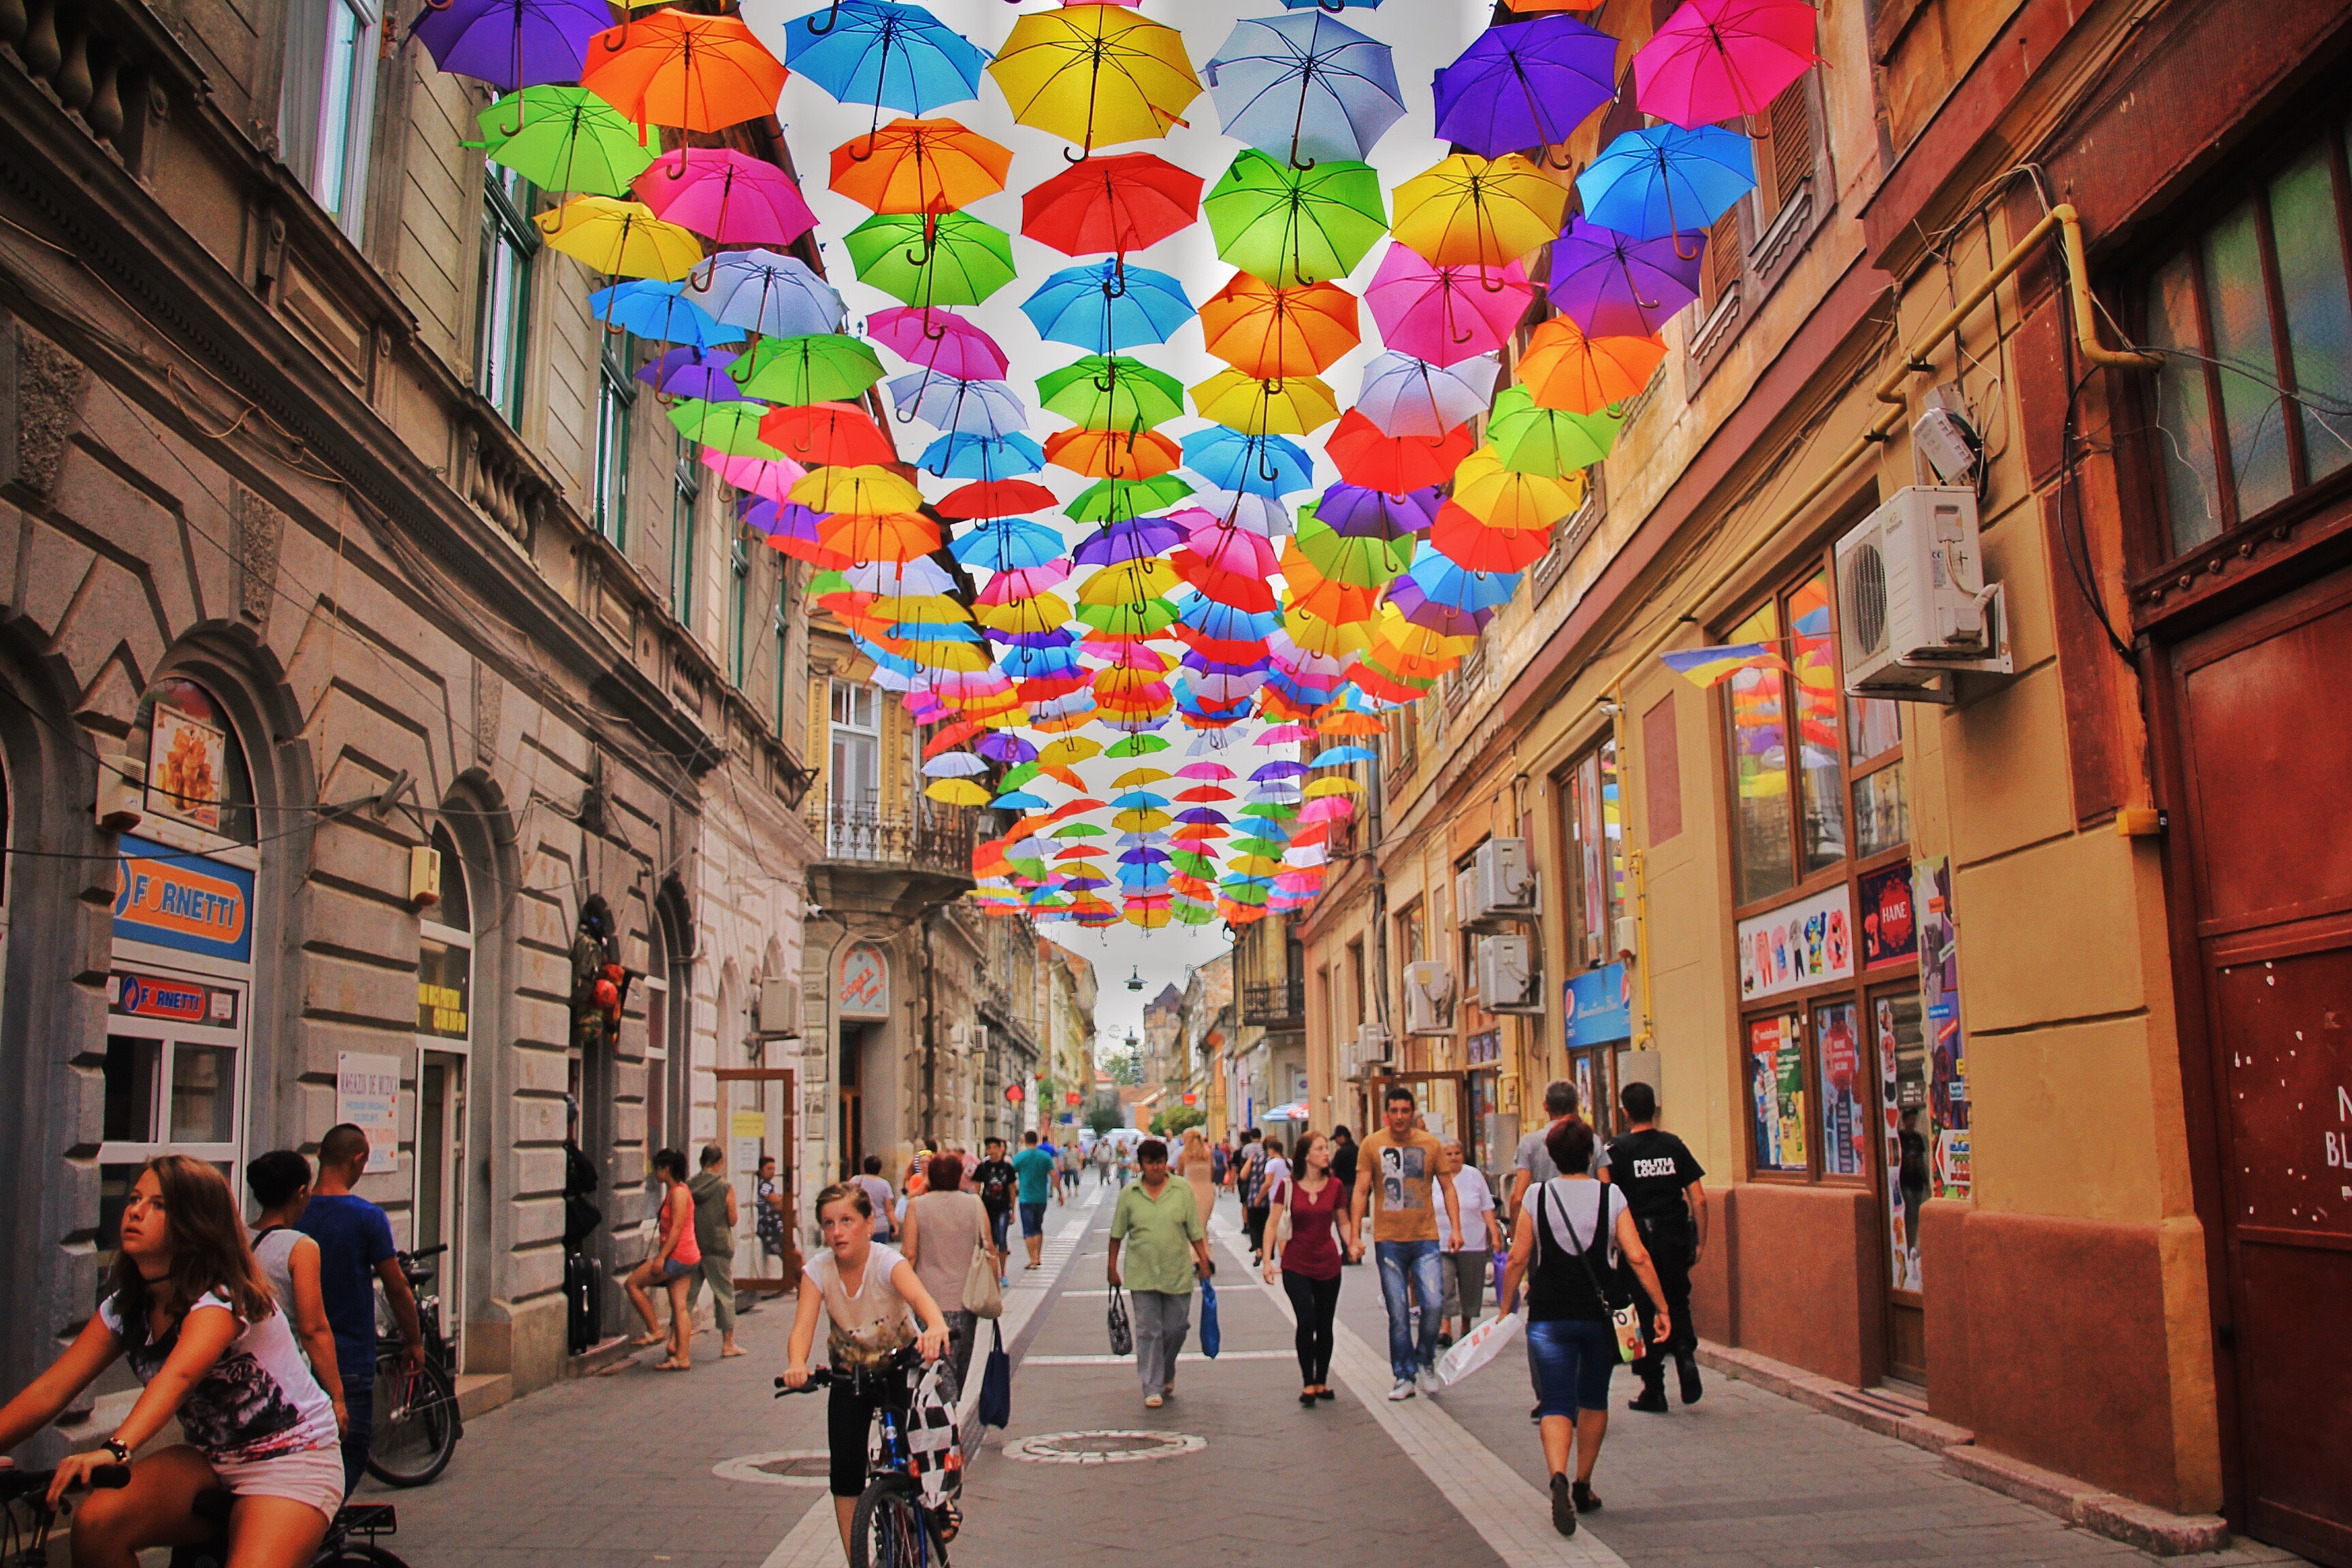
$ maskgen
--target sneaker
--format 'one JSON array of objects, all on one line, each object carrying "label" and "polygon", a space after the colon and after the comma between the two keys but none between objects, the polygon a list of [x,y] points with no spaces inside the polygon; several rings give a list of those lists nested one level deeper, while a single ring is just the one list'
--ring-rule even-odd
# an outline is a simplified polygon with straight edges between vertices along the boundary
[{"label": "sneaker", "polygon": [[1417,1391],[1413,1381],[1409,1379],[1398,1379],[1388,1394],[1390,1402],[1399,1402],[1414,1397]]},{"label": "sneaker", "polygon": [[1563,1536],[1574,1536],[1578,1527],[1577,1510],[1568,1477],[1564,1474],[1554,1474],[1550,1482],[1550,1502],[1551,1519],[1556,1531]]},{"label": "sneaker", "polygon": [[1420,1393],[1433,1395],[1441,1392],[1443,1387],[1433,1368],[1423,1367],[1417,1375],[1416,1384]]},{"label": "sneaker", "polygon": [[1528,1418],[1531,1424],[1539,1424],[1542,1418],[1541,1405],[1530,1408]]},{"label": "sneaker", "polygon": [[1603,1507],[1601,1500],[1592,1492],[1589,1482],[1578,1481],[1573,1484],[1571,1495],[1575,1510],[1578,1513],[1589,1513],[1600,1510]]},{"label": "sneaker", "polygon": [[1686,1405],[1698,1403],[1703,1394],[1698,1369],[1694,1357],[1686,1354],[1676,1358],[1682,1403]]},{"label": "sneaker", "polygon": [[1645,1384],[1640,1395],[1628,1403],[1627,1409],[1643,1413],[1665,1414],[1670,1411],[1662,1382]]}]

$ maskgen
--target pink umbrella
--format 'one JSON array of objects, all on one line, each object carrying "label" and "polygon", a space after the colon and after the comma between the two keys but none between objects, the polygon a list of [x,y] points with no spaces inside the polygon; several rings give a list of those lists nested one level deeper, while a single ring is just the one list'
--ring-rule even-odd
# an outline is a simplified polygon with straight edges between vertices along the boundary
[{"label": "pink umbrella", "polygon": [[735,489],[780,503],[789,500],[789,488],[806,476],[807,469],[787,458],[764,459],[730,455],[706,446],[701,451],[701,460]]},{"label": "pink umbrella", "polygon": [[1820,60],[1814,47],[1818,16],[1807,0],[1686,0],[1634,56],[1635,100],[1639,109],[1688,129],[1764,111],[1778,95]]},{"label": "pink umbrella", "polygon": [[724,244],[787,245],[816,226],[816,219],[793,182],[776,165],[731,150],[703,147],[680,147],[660,155],[633,184],[633,192],[661,217]]},{"label": "pink umbrella", "polygon": [[868,319],[866,337],[910,363],[941,376],[970,380],[1003,379],[1009,368],[1009,359],[990,334],[968,320],[942,308],[896,307],[876,312]]},{"label": "pink umbrella", "polygon": [[1364,295],[1387,348],[1444,367],[1501,348],[1533,301],[1533,287],[1516,259],[1498,269],[1476,265],[1436,267],[1401,244],[1391,243]]},{"label": "pink umbrella", "polygon": [[1070,561],[1059,560],[1040,566],[996,573],[975,595],[975,601],[983,605],[999,605],[1020,602],[1051,591],[1068,578],[1074,569]]},{"label": "pink umbrella", "polygon": [[1305,726],[1295,722],[1288,722],[1273,726],[1260,733],[1255,743],[1264,746],[1280,745],[1303,741],[1310,738],[1312,732]]}]

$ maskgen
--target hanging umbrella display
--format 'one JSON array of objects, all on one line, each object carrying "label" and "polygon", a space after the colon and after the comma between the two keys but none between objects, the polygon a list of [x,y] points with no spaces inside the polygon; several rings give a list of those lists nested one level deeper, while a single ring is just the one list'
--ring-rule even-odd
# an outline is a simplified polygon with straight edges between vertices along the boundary
[{"label": "hanging umbrella display", "polygon": [[681,146],[657,158],[633,184],[634,194],[660,216],[723,245],[787,245],[815,226],[816,219],[793,182],[779,166],[732,150]]},{"label": "hanging umbrella display", "polygon": [[997,437],[1026,428],[1029,411],[1007,382],[990,380],[968,380],[937,376],[926,372],[901,375],[887,384],[901,423],[919,419],[944,432]]},{"label": "hanging umbrella display", "polygon": [[967,214],[955,212],[940,215],[877,215],[861,223],[844,238],[860,280],[913,306],[979,304],[1016,276],[1008,236],[1002,230]]},{"label": "hanging umbrella display", "polygon": [[1626,132],[1612,142],[1575,180],[1587,218],[1638,240],[1661,240],[1683,231],[1706,229],[1756,184],[1752,143],[1745,136],[1710,125],[1691,131],[1669,124]]},{"label": "hanging umbrella display", "polygon": [[1041,471],[1046,454],[1033,438],[1015,430],[992,436],[982,429],[945,434],[928,446],[917,459],[918,465],[934,477],[986,480],[1003,476],[1016,476]]},{"label": "hanging umbrella display", "polygon": [[877,214],[944,213],[1003,190],[1011,162],[1011,150],[950,119],[898,119],[832,149],[829,188]]},{"label": "hanging umbrella display", "polygon": [[1119,349],[1164,342],[1194,312],[1179,279],[1165,273],[1108,261],[1093,266],[1065,268],[1051,275],[1020,307],[1044,339],[1108,354]]},{"label": "hanging umbrella display", "polygon": [[1456,153],[1400,185],[1395,193],[1395,239],[1433,264],[1499,267],[1516,260],[1549,240],[1559,227],[1569,193],[1522,155],[1509,152],[1493,158]]},{"label": "hanging umbrella display", "polygon": [[663,222],[645,205],[596,195],[581,195],[539,219],[547,245],[610,277],[649,278],[673,282],[684,279],[703,259],[702,243],[686,228]]},{"label": "hanging umbrella display", "polygon": [[719,321],[768,337],[834,332],[841,324],[846,312],[839,295],[800,259],[772,250],[757,249],[721,251],[711,259],[700,279],[689,282],[683,295]]},{"label": "hanging umbrella display", "polygon": [[1183,413],[1181,384],[1174,377],[1124,356],[1091,355],[1040,377],[1037,384],[1042,405],[1084,428],[1148,430]]},{"label": "hanging umbrella display", "polygon": [[1391,494],[1343,481],[1328,488],[1313,505],[1316,519],[1343,536],[1398,539],[1426,530],[1441,500],[1435,488],[1418,489],[1400,494]]},{"label": "hanging umbrella display", "polygon": [[1533,301],[1534,289],[1516,259],[1499,268],[1435,265],[1399,242],[1387,248],[1366,290],[1365,301],[1389,348],[1443,366],[1497,351],[1508,341]]},{"label": "hanging umbrella display", "polygon": [[836,334],[809,334],[761,340],[730,367],[746,394],[772,402],[796,405],[855,399],[882,377],[882,366],[873,349],[862,341]]},{"label": "hanging umbrella display", "polygon": [[1166,135],[1202,90],[1178,31],[1121,6],[1083,4],[1021,15],[987,72],[996,80],[1018,122],[1081,144],[1081,150]]},{"label": "hanging umbrella display", "polygon": [[1584,488],[1580,471],[1556,478],[1507,468],[1493,451],[1482,448],[1465,459],[1454,477],[1450,502],[1482,525],[1515,531],[1547,530],[1571,514],[1580,502]]},{"label": "hanging umbrella display", "polygon": [[1312,462],[1306,451],[1279,434],[1247,433],[1229,428],[1213,428],[1183,437],[1182,456],[1185,466],[1217,489],[1273,496],[1312,488]]},{"label": "hanging umbrella display", "polygon": [[1171,472],[1139,479],[1109,478],[1089,487],[1063,509],[1065,515],[1079,522],[1103,523],[1134,519],[1139,514],[1171,505],[1192,493],[1192,487]]},{"label": "hanging umbrella display", "polygon": [[1653,240],[1640,240],[1579,217],[1574,219],[1552,247],[1549,297],[1555,310],[1594,337],[1650,337],[1699,294],[1701,258],[1706,236],[1689,230]]},{"label": "hanging umbrella display", "polygon": [[838,102],[897,110],[919,117],[939,107],[975,98],[986,55],[919,5],[887,0],[837,0],[826,9],[794,18],[785,25],[785,63]]},{"label": "hanging umbrella display", "polygon": [[710,132],[773,112],[788,72],[735,16],[703,16],[665,8],[624,26],[606,29],[592,42],[580,85],[602,97],[635,123]]},{"label": "hanging umbrella display", "polygon": [[683,436],[731,456],[774,459],[784,455],[761,439],[760,422],[765,406],[751,402],[709,402],[689,399],[675,403],[667,412],[670,421]]},{"label": "hanging umbrella display", "polygon": [[1197,216],[1202,179],[1154,154],[1138,153],[1087,157],[1024,194],[1022,235],[1073,257],[1140,250],[1190,226]]},{"label": "hanging umbrella display", "polygon": [[1056,503],[1053,492],[1042,485],[1024,479],[1013,479],[967,484],[935,502],[934,510],[945,518],[966,521],[1004,518],[1053,507]]},{"label": "hanging umbrella display", "polygon": [[[621,197],[630,195],[631,183],[659,153],[658,138],[649,133],[641,144],[637,128],[597,95],[574,86],[539,83],[499,100],[476,116],[484,140],[462,145],[487,153],[491,161],[514,170],[544,190]],[[425,20],[445,13],[425,12]]]},{"label": "hanging umbrella display", "polygon": [[[482,79],[508,93],[527,87],[577,82],[589,58],[591,42],[610,26],[611,12],[603,0],[450,0],[445,6],[425,8],[412,27],[412,36],[423,43],[441,70]],[[532,101],[518,103],[516,117],[504,123],[519,126],[527,122]]]},{"label": "hanging umbrella display", "polygon": [[787,458],[758,459],[715,453],[706,448],[700,459],[726,483],[747,494],[779,502],[789,501],[791,487],[806,477],[807,470],[801,465]]},{"label": "hanging umbrella display", "polygon": [[1808,0],[1686,0],[1633,56],[1635,103],[1643,111],[1687,129],[1764,112],[1777,96],[1819,61],[1815,47],[1818,15]]},{"label": "hanging umbrella display", "polygon": [[1496,359],[1482,356],[1444,367],[1401,353],[1388,352],[1368,362],[1355,407],[1385,436],[1440,437],[1487,408],[1500,367]]},{"label": "hanging umbrella display", "polygon": [[659,396],[669,398],[699,398],[709,401],[744,400],[744,395],[724,368],[724,362],[734,356],[691,348],[673,348],[637,367],[634,378],[653,387]]},{"label": "hanging umbrella display", "polygon": [[1394,495],[1444,483],[1475,444],[1466,425],[1440,438],[1387,437],[1360,412],[1350,409],[1326,441],[1326,452],[1347,482]]},{"label": "hanging umbrella display", "polygon": [[954,539],[950,552],[964,564],[996,571],[1040,565],[1059,556],[1064,543],[1056,530],[1025,519],[998,519],[980,525]]},{"label": "hanging umbrella display", "polygon": [[1437,137],[1489,158],[1517,150],[1563,145],[1591,113],[1615,98],[1617,39],[1584,23],[1557,15],[1489,27],[1433,79]]},{"label": "hanging umbrella display", "polygon": [[1589,337],[1571,319],[1553,318],[1538,326],[1515,373],[1538,406],[1587,415],[1635,395],[1646,386],[1666,354],[1664,344],[1654,337]]},{"label": "hanging umbrella display", "polygon": [[971,321],[947,309],[895,307],[876,312],[867,319],[865,337],[906,360],[935,374],[971,379],[998,379],[1007,374],[1009,360],[992,336]]},{"label": "hanging umbrella display", "polygon": [[1318,374],[1359,343],[1358,300],[1343,289],[1327,282],[1281,289],[1246,272],[1237,272],[1225,287],[1200,307],[1206,351],[1243,374],[1271,378]]},{"label": "hanging umbrella display", "polygon": [[1183,458],[1182,451],[1173,440],[1156,432],[1071,429],[1048,437],[1044,447],[1046,462],[1097,479],[1148,479],[1171,471]]},{"label": "hanging umbrella display", "polygon": [[1257,434],[1304,436],[1339,417],[1339,408],[1331,388],[1318,376],[1305,375],[1276,379],[1259,378],[1229,368],[1190,389],[1196,410],[1202,416],[1234,430]]},{"label": "hanging umbrella display", "polygon": [[1612,445],[1620,420],[1606,414],[1577,414],[1535,406],[1525,387],[1511,387],[1497,395],[1487,426],[1487,440],[1506,467],[1520,472],[1559,477],[1604,459]]},{"label": "hanging umbrella display", "polygon": [[1226,135],[1301,168],[1327,160],[1362,160],[1404,111],[1389,47],[1319,11],[1239,21],[1205,69],[1211,93]]},{"label": "hanging umbrella display", "polygon": [[1350,161],[1321,163],[1310,169],[1296,169],[1252,149],[1238,155],[1202,202],[1222,259],[1279,288],[1344,278],[1386,231],[1385,207],[1375,171],[1367,163]]},{"label": "hanging umbrella display", "polygon": [[741,341],[742,330],[716,321],[683,295],[678,283],[641,279],[616,284],[589,295],[590,316],[611,331],[627,331],[654,341],[699,349]]},{"label": "hanging umbrella display", "polygon": [[863,409],[846,402],[822,401],[771,408],[760,422],[761,438],[799,465],[835,465],[887,464],[899,460],[894,446]]}]

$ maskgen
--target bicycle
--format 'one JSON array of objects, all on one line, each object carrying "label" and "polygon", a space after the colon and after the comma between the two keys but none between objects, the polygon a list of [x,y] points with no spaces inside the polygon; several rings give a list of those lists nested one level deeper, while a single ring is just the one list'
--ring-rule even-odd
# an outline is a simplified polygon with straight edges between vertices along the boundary
[{"label": "bicycle", "polygon": [[405,1362],[404,1342],[396,1336],[380,1332],[385,1313],[380,1310],[374,1415],[366,1469],[378,1479],[394,1488],[416,1487],[436,1479],[448,1467],[464,1429],[455,1385],[456,1353],[442,1332],[438,1297],[426,1291],[436,1277],[425,1260],[446,1250],[446,1244],[396,1256],[416,1301],[425,1352],[423,1368],[411,1370]]},{"label": "bicycle", "polygon": [[[854,1512],[850,1540],[850,1568],[948,1568],[946,1510],[924,1509],[905,1428],[914,1395],[912,1374],[923,1364],[919,1352],[911,1347],[900,1351],[883,1372],[847,1374],[857,1392],[877,1395],[879,1439],[868,1451],[868,1477]],[[781,1376],[776,1379],[777,1397],[829,1387],[841,1377],[829,1368],[816,1368],[802,1389],[788,1388]]]},{"label": "bicycle", "polygon": [[[392,1504],[347,1504],[336,1514],[312,1559],[310,1568],[409,1568],[404,1560],[375,1543],[378,1537],[396,1533],[396,1516]],[[209,1541],[172,1549],[169,1568],[224,1568],[227,1521],[235,1498],[227,1489],[214,1488],[196,1494],[191,1511],[215,1527],[215,1533]]]},{"label": "bicycle", "polygon": [[[0,1469],[0,1568],[45,1568],[48,1561],[47,1539],[54,1524],[66,1514],[64,1510],[52,1510],[46,1498],[56,1471],[29,1471],[10,1468]],[[130,1471],[126,1465],[100,1466],[89,1474],[90,1486],[97,1489],[114,1489],[128,1485]]]}]

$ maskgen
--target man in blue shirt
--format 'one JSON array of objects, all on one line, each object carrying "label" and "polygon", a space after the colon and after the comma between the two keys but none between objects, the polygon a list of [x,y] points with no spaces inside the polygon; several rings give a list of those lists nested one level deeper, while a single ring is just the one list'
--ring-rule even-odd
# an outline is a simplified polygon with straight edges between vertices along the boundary
[{"label": "man in blue shirt", "polygon": [[1034,1270],[1041,1267],[1045,1215],[1051,1194],[1055,1161],[1039,1147],[1040,1136],[1034,1129],[1024,1132],[1024,1149],[1011,1161],[1018,1178],[1018,1204],[1028,1259],[1025,1268]]},{"label": "man in blue shirt", "polygon": [[314,1194],[296,1226],[319,1245],[321,1296],[335,1342],[348,1424],[341,1440],[347,1497],[357,1485],[370,1448],[377,1352],[374,1283],[380,1280],[404,1342],[404,1361],[413,1372],[424,1365],[424,1344],[415,1299],[400,1267],[389,1222],[383,1210],[353,1191],[370,1162],[371,1148],[364,1131],[345,1122],[331,1128],[320,1142]]}]

